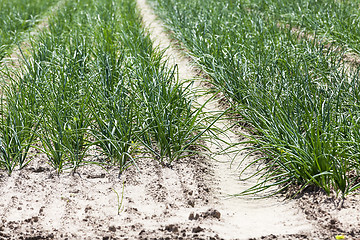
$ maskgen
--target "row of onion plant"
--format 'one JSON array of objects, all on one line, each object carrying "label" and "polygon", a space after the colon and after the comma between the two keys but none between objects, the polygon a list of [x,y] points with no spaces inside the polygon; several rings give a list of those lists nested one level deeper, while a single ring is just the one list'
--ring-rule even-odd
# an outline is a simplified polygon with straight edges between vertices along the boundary
[{"label": "row of onion plant", "polygon": [[14,45],[21,41],[24,31],[34,26],[39,22],[42,15],[51,7],[55,5],[58,0],[14,0],[10,1],[6,0],[0,0],[0,60],[14,47]]},{"label": "row of onion plant", "polygon": [[357,34],[360,29],[360,16],[359,9],[360,1],[356,0],[347,1],[325,0],[306,0],[296,1],[274,0],[251,1],[251,8],[267,12],[272,21],[294,27],[299,31],[304,31],[308,34],[319,34],[328,39],[335,41],[337,45],[345,47],[348,50],[360,55],[360,36]]},{"label": "row of onion plant", "polygon": [[192,105],[193,94],[190,88],[191,84],[184,85],[178,81],[176,66],[168,66],[163,54],[154,47],[143,27],[134,0],[84,0],[80,1],[67,1],[63,7],[49,19],[49,28],[43,31],[32,43],[30,55],[24,54],[24,67],[15,74],[3,71],[2,75],[5,83],[3,87],[4,93],[1,109],[0,136],[1,157],[0,166],[10,173],[15,169],[25,167],[33,157],[29,157],[29,149],[36,148],[47,155],[49,164],[59,173],[66,170],[76,171],[80,167],[86,164],[109,164],[118,165],[120,173],[136,162],[139,155],[157,159],[161,165],[169,165],[178,159],[195,153],[193,145],[200,144],[199,139],[211,125],[206,126],[207,119],[201,114],[201,108],[196,109]]},{"label": "row of onion plant", "polygon": [[341,60],[343,52],[335,47],[327,47],[329,43],[325,38],[304,38],[301,33],[292,31],[292,27],[284,28],[275,21],[271,10],[276,8],[275,1],[227,1],[195,0],[191,1],[181,0],[153,0],[152,4],[167,25],[174,37],[181,41],[190,51],[193,58],[211,78],[210,81],[225,94],[234,110],[241,118],[237,120],[249,128],[248,140],[243,142],[248,153],[263,152],[263,157],[245,165],[244,169],[260,164],[258,171],[252,175],[259,177],[259,183],[240,194],[255,193],[275,188],[275,193],[295,185],[304,188],[311,185],[319,187],[329,194],[333,192],[339,193],[343,197],[359,188],[360,159],[359,152],[360,139],[358,130],[360,126],[359,89],[359,70],[344,64]]}]

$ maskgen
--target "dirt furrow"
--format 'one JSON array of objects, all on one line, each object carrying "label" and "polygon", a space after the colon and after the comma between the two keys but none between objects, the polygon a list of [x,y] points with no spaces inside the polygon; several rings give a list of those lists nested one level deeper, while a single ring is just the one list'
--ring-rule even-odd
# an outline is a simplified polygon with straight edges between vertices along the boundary
[{"label": "dirt furrow", "polygon": [[[217,155],[212,163],[212,170],[214,173],[214,179],[210,183],[215,190],[213,207],[219,210],[222,214],[221,224],[214,224],[212,227],[220,236],[229,239],[245,239],[253,237],[259,237],[272,234],[300,234],[313,231],[313,227],[304,214],[296,208],[294,202],[281,199],[277,197],[258,200],[247,198],[231,198],[225,197],[229,194],[236,194],[253,185],[255,180],[244,182],[238,180],[239,169],[236,167],[243,156],[242,154],[236,155],[238,151],[234,153],[226,155]],[[138,0],[137,2],[145,25],[149,32],[155,46],[157,46],[162,50],[166,49],[165,55],[169,60],[170,65],[178,64],[179,78],[183,80],[190,79],[196,79],[195,85],[201,91],[206,90],[201,82],[201,79],[197,79],[198,75],[196,69],[191,63],[179,50],[175,48],[166,32],[166,30],[151,8],[145,0]],[[220,137],[227,142],[236,143],[240,141],[239,136],[231,131],[227,131]],[[221,111],[220,107],[216,100],[211,100],[204,109],[210,114]],[[222,148],[226,148],[226,144],[222,146],[217,143],[209,145],[210,150],[215,152]],[[230,123],[224,120],[217,123],[217,127],[221,129],[227,129]],[[203,104],[208,100],[210,96],[203,96],[197,100],[199,104]],[[231,168],[230,164],[235,156],[235,160]],[[244,161],[250,161],[250,158]]]}]

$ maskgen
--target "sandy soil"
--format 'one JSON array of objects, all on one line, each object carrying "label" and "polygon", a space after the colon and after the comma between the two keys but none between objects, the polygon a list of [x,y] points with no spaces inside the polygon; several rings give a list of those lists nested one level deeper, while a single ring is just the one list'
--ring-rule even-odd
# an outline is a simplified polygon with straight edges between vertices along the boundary
[{"label": "sandy soil", "polygon": [[[331,197],[324,196],[321,192],[309,191],[293,200],[287,200],[282,196],[258,200],[250,198],[228,198],[227,195],[237,193],[255,183],[238,181],[238,169],[229,166],[233,155],[214,155],[213,159],[203,156],[196,156],[179,161],[171,167],[162,167],[155,161],[144,156],[139,158],[138,169],[132,167],[119,178],[116,168],[104,169],[93,165],[80,168],[76,175],[66,173],[59,176],[47,165],[45,156],[37,154],[29,165],[21,171],[15,171],[10,178],[4,172],[0,173],[0,239],[335,239],[335,235],[343,234],[348,239],[360,239],[360,213],[359,196],[352,196],[345,200],[343,208],[339,208],[340,202]],[[191,79],[198,78],[198,70],[174,46],[161,23],[144,0],[138,0],[138,5],[144,21],[154,41],[155,45],[162,49],[169,47],[166,52],[171,64],[178,63],[180,79]],[[235,131],[227,131],[222,137],[234,143],[242,140]],[[208,115],[221,110],[219,103],[214,99],[207,106]],[[215,152],[227,147],[215,142],[207,146]],[[218,121],[217,127],[226,129],[230,122]],[[204,87],[199,78],[195,84],[201,91]],[[197,100],[200,104],[208,100],[205,95]],[[242,159],[240,154],[235,161]]]}]

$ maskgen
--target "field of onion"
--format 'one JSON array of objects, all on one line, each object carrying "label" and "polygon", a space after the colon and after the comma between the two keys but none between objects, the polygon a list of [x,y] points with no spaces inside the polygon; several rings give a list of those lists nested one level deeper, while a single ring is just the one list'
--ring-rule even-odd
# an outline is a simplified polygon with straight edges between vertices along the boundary
[{"label": "field of onion", "polygon": [[123,0],[0,0],[0,239],[124,239],[306,239],[355,239],[359,235],[360,152],[359,57],[359,1],[317,0],[301,0],[294,2],[282,0]]},{"label": "field of onion", "polygon": [[278,0],[270,0],[268,1],[252,1],[252,8],[262,11],[265,11],[271,21],[277,22],[283,24],[287,24],[307,33],[315,34],[320,34],[328,40],[333,43],[357,54],[360,54],[360,36],[357,34],[360,29],[360,15],[359,11],[360,1],[356,0],[346,1],[322,0],[321,1],[315,0],[290,1]]},{"label": "field of onion", "polygon": [[201,115],[201,108],[197,109],[192,106],[193,94],[191,90],[191,84],[180,83],[177,79],[177,67],[168,68],[161,52],[152,47],[152,42],[143,29],[134,1],[130,0],[117,1],[113,0],[83,0],[81,1],[66,1],[63,7],[49,18],[48,28],[43,30],[32,42],[28,54],[24,53],[22,67],[16,70],[3,67],[1,71],[3,94],[1,104],[0,135],[0,166],[10,174],[16,169],[21,169],[27,165],[33,156],[29,157],[32,148],[47,155],[48,163],[59,173],[63,171],[73,171],[86,164],[110,164],[119,166],[119,174],[132,164],[136,164],[136,157],[139,152],[147,152],[163,165],[169,165],[175,160],[195,153],[194,147],[211,124],[206,127],[207,120]]},{"label": "field of onion", "polygon": [[[262,151],[263,156],[244,168],[263,163],[254,175],[260,178],[259,183],[241,194],[251,194],[276,186],[279,191],[295,186],[302,188],[315,185],[329,194],[335,192],[343,197],[359,188],[360,148],[359,65],[343,62],[343,55],[349,53],[358,54],[360,48],[357,34],[359,25],[358,1],[305,1],[294,3],[278,0],[261,1],[151,0],[154,6],[176,38],[184,43],[197,63],[210,77],[211,83],[226,96],[235,114],[242,117],[235,120],[249,128],[245,150],[249,154]],[[49,164],[59,173],[67,170],[75,172],[77,168],[87,164],[117,164],[120,173],[136,162],[137,153],[146,152],[163,165],[169,165],[177,159],[196,153],[195,145],[201,145],[206,131],[210,129],[215,120],[202,115],[202,107],[196,108],[192,104],[195,94],[190,83],[180,83],[177,78],[177,68],[168,66],[162,52],[153,48],[151,40],[144,30],[133,0],[83,0],[79,1],[64,1],[64,7],[49,17],[48,27],[31,41],[29,51],[23,54],[22,67],[14,70],[4,66],[0,69],[2,85],[0,131],[0,166],[10,174],[16,169],[22,169],[34,158],[28,154],[38,151],[46,154]],[[26,31],[38,22],[38,18],[58,1],[0,1],[1,8],[0,57],[6,56]]]},{"label": "field of onion", "polygon": [[175,38],[182,42],[199,65],[210,77],[211,83],[225,94],[234,111],[239,117],[237,121],[248,128],[249,132],[248,140],[243,142],[249,146],[244,149],[250,153],[262,151],[263,157],[253,162],[248,166],[261,164],[256,174],[260,179],[259,183],[241,194],[248,194],[261,191],[277,185],[279,192],[295,185],[303,189],[309,186],[317,186],[329,194],[334,192],[344,197],[359,188],[360,148],[359,66],[355,64],[346,64],[343,60],[343,55],[348,52],[359,53],[358,29],[359,25],[358,1],[336,1],[332,0],[291,2],[278,0],[261,1],[203,0],[153,0],[152,3]]}]

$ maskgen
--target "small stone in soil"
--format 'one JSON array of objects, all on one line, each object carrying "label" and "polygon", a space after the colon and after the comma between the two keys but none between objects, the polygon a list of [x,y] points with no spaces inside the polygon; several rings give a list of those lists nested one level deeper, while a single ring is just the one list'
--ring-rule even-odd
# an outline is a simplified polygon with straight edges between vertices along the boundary
[{"label": "small stone in soil", "polygon": [[171,225],[167,225],[165,228],[165,230],[169,231],[170,232],[175,232],[173,233],[178,232],[179,232],[178,226],[177,226],[173,224],[169,224]]},{"label": "small stone in soil", "polygon": [[32,221],[34,222],[38,222],[39,219],[38,216],[34,216],[33,218],[32,216]]},{"label": "small stone in soil", "polygon": [[206,214],[208,216],[214,217],[215,218],[220,219],[221,215],[221,214],[218,210],[214,209],[209,209]]},{"label": "small stone in soil", "polygon": [[194,233],[198,233],[204,230],[202,227],[198,226],[199,227],[193,228],[192,232]]},{"label": "small stone in soil", "polygon": [[192,220],[198,220],[199,218],[199,214],[194,215],[196,214],[192,213],[190,213],[189,218],[187,219]]}]

